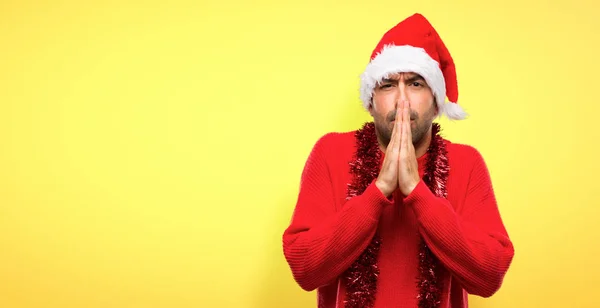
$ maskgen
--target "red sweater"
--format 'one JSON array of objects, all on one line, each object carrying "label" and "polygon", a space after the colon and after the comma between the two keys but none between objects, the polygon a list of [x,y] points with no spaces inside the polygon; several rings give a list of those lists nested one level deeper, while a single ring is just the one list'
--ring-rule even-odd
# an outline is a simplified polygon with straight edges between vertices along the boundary
[{"label": "red sweater", "polygon": [[[352,181],[348,163],[353,159],[356,143],[354,132],[327,134],[318,140],[311,152],[303,170],[298,198],[291,222],[283,235],[283,251],[296,282],[306,291],[318,290],[318,308],[343,307],[345,292],[344,285],[339,277],[360,255],[369,244],[377,229],[383,241],[378,260],[380,270],[375,307],[417,307],[418,247],[420,234],[446,270],[440,279],[443,283],[442,307],[467,307],[467,294],[489,297],[494,294],[500,287],[514,255],[514,249],[500,216],[487,167],[480,153],[471,146],[452,143],[446,139],[450,169],[447,185],[448,199],[437,198],[421,180],[410,196],[402,197],[398,190],[391,200],[385,197],[372,182],[363,194],[346,201],[347,185]],[[421,177],[426,156],[421,156],[418,160]]]}]

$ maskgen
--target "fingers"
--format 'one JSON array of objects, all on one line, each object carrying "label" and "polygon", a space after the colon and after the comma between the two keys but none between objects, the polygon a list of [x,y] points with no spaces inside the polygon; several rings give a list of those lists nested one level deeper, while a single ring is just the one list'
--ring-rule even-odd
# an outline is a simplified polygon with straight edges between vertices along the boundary
[{"label": "fingers", "polygon": [[406,120],[407,139],[407,144],[408,148],[411,148],[413,146],[412,133],[412,129],[410,117],[410,105],[409,103],[406,107],[406,114],[407,122]]},{"label": "fingers", "polygon": [[401,151],[406,154],[410,156],[414,151],[414,147],[412,139],[411,123],[410,118],[410,103],[407,103],[404,110],[403,115],[403,119],[404,119],[402,131],[403,132],[402,137],[404,141],[401,146]]},{"label": "fingers", "polygon": [[399,148],[402,130],[401,120],[402,118],[401,108],[396,108],[396,112],[395,117],[394,126],[392,130],[392,134],[388,146],[387,151],[388,153],[397,152],[399,151]]},{"label": "fingers", "polygon": [[412,128],[410,120],[409,121],[406,126],[407,134],[407,149],[411,151],[412,153],[414,150],[414,146],[412,138]]},{"label": "fingers", "polygon": [[396,115],[392,136],[390,142],[389,147],[391,147],[392,152],[395,153],[399,152],[399,149],[402,132],[402,111],[399,107],[397,110],[396,108]]},{"label": "fingers", "polygon": [[410,129],[410,125],[409,102],[405,102],[402,106],[402,131],[400,147],[403,151],[404,150],[408,149],[408,143],[410,143],[411,142],[410,137],[411,136]]}]

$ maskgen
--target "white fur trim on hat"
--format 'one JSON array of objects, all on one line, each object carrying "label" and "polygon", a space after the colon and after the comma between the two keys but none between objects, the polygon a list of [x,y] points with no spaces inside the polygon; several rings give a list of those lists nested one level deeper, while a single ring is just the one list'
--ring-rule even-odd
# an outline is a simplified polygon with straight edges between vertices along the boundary
[{"label": "white fur trim on hat", "polygon": [[406,45],[398,46],[386,45],[367,66],[365,70],[360,77],[361,82],[360,87],[360,98],[364,108],[368,109],[371,103],[373,92],[376,86],[382,79],[387,78],[392,74],[404,72],[410,72],[418,74],[423,77],[434,95],[441,115],[445,115],[451,119],[464,119],[467,115],[463,108],[456,103],[452,102],[445,102],[446,98],[446,86],[444,77],[437,61],[430,57],[423,48]]}]

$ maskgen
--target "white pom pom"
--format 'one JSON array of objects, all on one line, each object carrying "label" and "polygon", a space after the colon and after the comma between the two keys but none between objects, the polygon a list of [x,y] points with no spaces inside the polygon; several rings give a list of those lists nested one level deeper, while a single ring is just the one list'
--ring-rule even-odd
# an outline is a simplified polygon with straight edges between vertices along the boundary
[{"label": "white pom pom", "polygon": [[449,119],[456,120],[461,120],[465,119],[468,115],[461,106],[456,103],[450,102],[446,102],[442,107],[442,114],[446,115]]}]

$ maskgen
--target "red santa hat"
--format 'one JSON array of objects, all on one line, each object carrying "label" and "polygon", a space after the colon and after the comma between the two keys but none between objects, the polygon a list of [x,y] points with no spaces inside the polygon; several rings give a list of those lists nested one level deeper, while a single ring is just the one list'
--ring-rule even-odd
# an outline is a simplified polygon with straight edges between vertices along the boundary
[{"label": "red santa hat", "polygon": [[385,33],[371,55],[371,59],[365,70],[361,75],[360,98],[365,108],[369,107],[372,101],[373,90],[380,81],[394,73],[409,72],[416,73],[423,77],[431,89],[436,100],[440,112],[440,116],[444,115],[451,119],[460,120],[468,116],[462,107],[458,105],[458,91],[456,71],[454,62],[448,50],[437,32],[425,17],[417,13],[402,21]]}]

